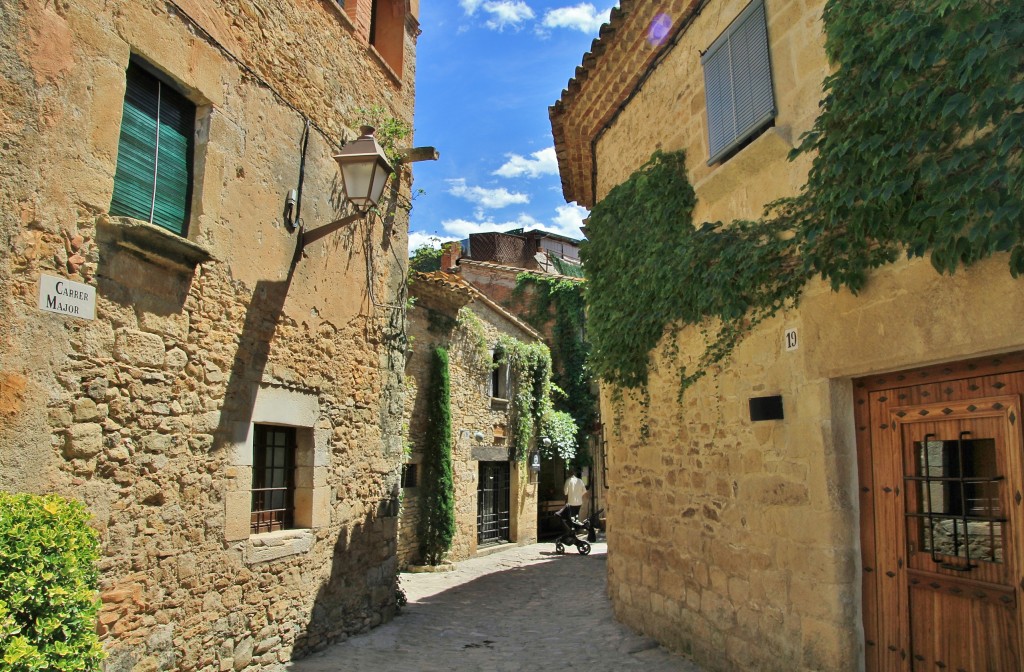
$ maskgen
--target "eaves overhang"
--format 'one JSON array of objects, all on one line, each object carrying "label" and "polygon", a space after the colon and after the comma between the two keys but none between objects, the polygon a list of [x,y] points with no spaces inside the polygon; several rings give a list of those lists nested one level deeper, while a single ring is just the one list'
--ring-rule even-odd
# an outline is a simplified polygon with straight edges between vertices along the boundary
[{"label": "eaves overhang", "polygon": [[[662,56],[671,49],[709,0],[622,0],[619,7],[613,9],[608,23],[604,24],[558,100],[548,108],[564,199],[590,209],[597,202],[596,181],[595,145],[600,136],[641,87]],[[665,26],[665,35],[652,35],[652,26]]]}]

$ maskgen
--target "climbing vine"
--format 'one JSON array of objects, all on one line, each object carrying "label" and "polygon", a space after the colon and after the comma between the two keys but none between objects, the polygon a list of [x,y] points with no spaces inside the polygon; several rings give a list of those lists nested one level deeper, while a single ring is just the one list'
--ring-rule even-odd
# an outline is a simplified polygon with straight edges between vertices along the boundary
[{"label": "climbing vine", "polygon": [[477,364],[488,369],[493,369],[493,363],[486,329],[480,317],[466,305],[459,309],[456,319],[456,323],[462,330],[469,344],[472,355]]},{"label": "climbing vine", "polygon": [[[707,344],[695,365],[680,369],[681,390],[726,358],[753,327],[798,300],[807,280],[820,275],[836,290],[861,291],[871,270],[906,256],[928,256],[938,273],[952,273],[999,252],[1006,252],[1012,276],[1024,274],[1024,142],[1024,4],[975,0],[905,0],[882,4],[869,0],[830,0],[825,7],[826,50],[835,70],[825,81],[821,115],[790,156],[814,155],[806,184],[796,196],[772,203],[762,220],[694,224],[695,194],[686,177],[683,152],[658,153],[594,207],[581,253],[588,282],[589,332],[593,350],[589,365],[598,376],[624,389],[646,386],[652,351],[667,329],[700,324]],[[670,332],[668,356],[674,355],[675,335]]]},{"label": "climbing vine", "polygon": [[449,359],[447,349],[438,346],[433,353],[427,403],[428,414],[424,446],[425,457],[424,492],[421,506],[420,537],[421,553],[426,563],[438,566],[450,549],[455,532],[454,489],[452,458],[452,442],[449,369]]},{"label": "climbing vine", "polygon": [[513,448],[518,461],[523,461],[527,459],[533,442],[544,418],[552,411],[551,355],[547,346],[540,342],[525,343],[503,333],[498,339],[495,350],[497,364],[509,365],[512,377],[512,421],[514,425]]},{"label": "climbing vine", "polygon": [[578,443],[578,427],[571,414],[567,412],[552,409],[546,413],[541,420],[540,431],[542,435],[550,440],[550,446],[539,445],[540,452],[547,459],[558,458],[566,462],[579,463],[581,458]]},{"label": "climbing vine", "polygon": [[[587,365],[590,347],[586,340],[586,322],[585,283],[564,278],[545,276],[526,272],[517,277],[516,292],[522,298],[527,287],[533,287],[532,304],[528,318],[535,326],[541,327],[553,319],[551,351],[553,366],[553,382],[565,394],[555,398],[554,405],[558,410],[567,413],[573,422],[576,445],[571,448],[559,448],[559,455],[568,454],[579,467],[590,463],[584,434],[598,422],[597,399],[592,390],[591,374]],[[563,417],[544,433],[554,441],[553,433],[566,426]]]},{"label": "climbing vine", "polygon": [[397,144],[412,135],[413,130],[411,125],[404,121],[391,116],[384,107],[379,105],[369,108],[358,108],[357,113],[361,121],[359,125],[371,125],[375,130],[374,136],[387,156],[390,164],[394,167],[402,165],[402,155]]},{"label": "climbing vine", "polygon": [[870,269],[892,262],[902,254],[913,257],[928,256],[939,273],[953,273],[997,252],[1006,252],[1014,278],[1024,271],[1024,160],[1024,3],[975,0],[908,0],[882,4],[868,0],[830,0],[824,11],[827,56],[839,69],[825,80],[822,112],[811,131],[804,135],[794,154],[816,154],[805,188],[797,197],[777,202],[774,215],[796,231],[803,269],[827,279],[834,288],[862,289]]},{"label": "climbing vine", "polygon": [[693,370],[680,369],[683,388],[699,378],[709,367],[725,358],[743,334],[796,298],[806,279],[793,271],[792,242],[783,235],[785,226],[779,221],[736,221],[727,226],[720,223],[693,224],[694,192],[686,177],[684,152],[658,152],[625,182],[617,186],[593,210],[588,225],[588,237],[581,250],[588,281],[589,335],[594,348],[589,362],[593,372],[610,383],[628,388],[643,387],[647,381],[650,354],[670,324],[705,324],[707,347]]}]

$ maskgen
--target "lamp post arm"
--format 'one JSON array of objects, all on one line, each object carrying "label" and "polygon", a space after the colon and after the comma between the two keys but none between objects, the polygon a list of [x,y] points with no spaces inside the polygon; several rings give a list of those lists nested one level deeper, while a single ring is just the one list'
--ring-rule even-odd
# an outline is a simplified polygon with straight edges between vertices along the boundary
[{"label": "lamp post arm", "polygon": [[309,244],[345,226],[353,223],[365,215],[357,212],[309,231],[302,230],[301,237],[300,249],[304,249]]},{"label": "lamp post arm", "polygon": [[430,160],[435,161],[439,159],[439,153],[437,149],[429,146],[421,147],[405,148],[397,150],[399,157],[399,161],[403,164]]}]

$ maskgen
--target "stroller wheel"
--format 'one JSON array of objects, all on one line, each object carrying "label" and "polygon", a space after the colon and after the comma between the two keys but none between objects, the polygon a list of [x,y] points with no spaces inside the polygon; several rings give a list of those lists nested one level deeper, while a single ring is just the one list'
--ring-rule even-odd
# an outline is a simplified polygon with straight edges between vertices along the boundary
[{"label": "stroller wheel", "polygon": [[565,553],[565,548],[563,543],[561,541],[557,541],[555,545],[555,549],[556,553],[561,554]]},{"label": "stroller wheel", "polygon": [[591,552],[591,547],[589,543],[583,541],[578,544],[577,547],[579,554],[583,555],[587,555]]}]

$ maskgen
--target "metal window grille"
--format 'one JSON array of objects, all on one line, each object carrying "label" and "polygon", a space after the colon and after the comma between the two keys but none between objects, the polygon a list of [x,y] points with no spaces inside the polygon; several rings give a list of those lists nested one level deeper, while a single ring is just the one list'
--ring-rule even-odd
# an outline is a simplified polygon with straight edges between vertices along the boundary
[{"label": "metal window grille", "polygon": [[776,116],[769,55],[764,0],[753,0],[702,56],[701,62],[704,68],[710,156],[708,165],[717,162],[760,130]]},{"label": "metal window grille", "polygon": [[510,520],[510,468],[508,462],[479,462],[478,498],[478,516],[477,520],[478,544],[496,543],[509,540]]},{"label": "metal window grille", "polygon": [[1004,554],[1004,527],[1006,519],[1002,512],[1000,491],[1005,482],[1004,476],[997,473],[995,440],[989,438],[973,439],[965,430],[954,440],[943,440],[930,433],[915,445],[915,472],[905,477],[911,487],[916,487],[916,509],[906,513],[911,538],[918,538],[921,550],[930,553],[934,562],[947,569],[967,571],[977,566],[977,561],[1002,563]]},{"label": "metal window grille", "polygon": [[254,435],[254,451],[251,529],[252,534],[293,528],[294,522],[294,482],[296,442],[296,429],[291,427],[256,425]]}]

